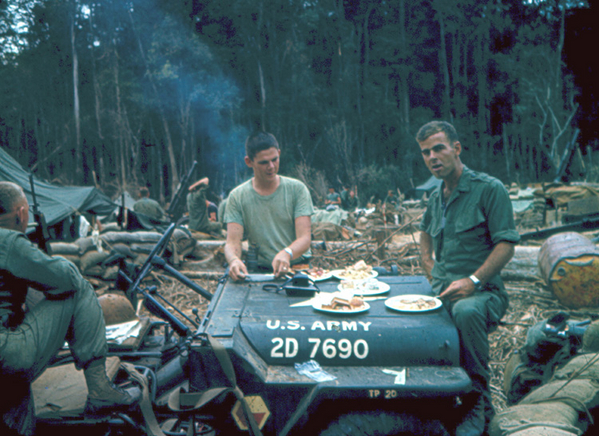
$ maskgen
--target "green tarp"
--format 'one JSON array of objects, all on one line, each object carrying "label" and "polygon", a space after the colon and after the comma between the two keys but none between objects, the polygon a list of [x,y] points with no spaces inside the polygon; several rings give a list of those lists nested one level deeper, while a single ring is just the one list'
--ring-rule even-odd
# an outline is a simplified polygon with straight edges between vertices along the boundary
[{"label": "green tarp", "polygon": [[[44,215],[48,226],[52,226],[77,213],[87,213],[97,215],[108,215],[114,211],[117,206],[105,195],[95,187],[73,187],[57,186],[40,180],[34,177],[34,187],[39,208]],[[3,149],[0,148],[0,180],[14,182],[22,187],[30,204],[33,205],[29,177],[29,173]],[[30,222],[33,223],[33,217],[30,213]]]}]

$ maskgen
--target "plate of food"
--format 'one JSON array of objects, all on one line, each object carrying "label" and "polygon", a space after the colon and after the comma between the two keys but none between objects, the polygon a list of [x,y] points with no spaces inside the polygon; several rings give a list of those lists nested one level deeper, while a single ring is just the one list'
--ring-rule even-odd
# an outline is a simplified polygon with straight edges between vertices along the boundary
[{"label": "plate of food", "polygon": [[321,268],[309,268],[301,271],[307,274],[309,278],[315,282],[318,281],[323,281],[328,279],[332,277],[332,274],[330,270]]},{"label": "plate of food", "polygon": [[435,310],[442,306],[442,302],[439,298],[423,295],[412,294],[408,295],[399,295],[385,300],[385,305],[391,309],[403,312],[425,312]]},{"label": "plate of food", "polygon": [[361,297],[345,297],[335,296],[331,299],[326,301],[317,301],[313,304],[313,308],[316,310],[329,313],[342,314],[349,314],[362,313],[368,311],[370,307]]},{"label": "plate of food", "polygon": [[375,277],[379,274],[371,268],[373,267],[368,265],[362,260],[361,260],[355,264],[344,269],[333,270],[331,273],[336,278],[340,280],[347,280],[360,281]]},{"label": "plate of food", "polygon": [[346,292],[348,291],[353,293],[355,295],[367,296],[378,295],[386,293],[390,291],[390,286],[386,283],[380,281],[375,278],[370,278],[363,281],[343,280],[341,282],[338,286],[339,291]]}]

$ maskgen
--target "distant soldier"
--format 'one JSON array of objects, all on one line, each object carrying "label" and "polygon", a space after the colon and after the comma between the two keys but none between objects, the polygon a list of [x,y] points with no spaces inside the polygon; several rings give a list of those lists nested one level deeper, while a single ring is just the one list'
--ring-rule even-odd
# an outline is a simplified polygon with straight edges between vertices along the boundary
[{"label": "distant soldier", "polygon": [[325,202],[326,210],[333,210],[341,206],[341,196],[337,193],[333,187],[329,187],[329,192],[326,197]]},{"label": "distant soldier", "polygon": [[150,193],[148,188],[144,186],[139,189],[139,195],[140,199],[135,202],[133,206],[133,210],[142,226],[148,230],[168,224],[168,219],[166,213],[157,201],[150,198]]},{"label": "distant soldier", "polygon": [[214,208],[209,207],[211,203],[207,201],[206,194],[209,184],[209,179],[205,177],[191,185],[187,197],[187,205],[189,213],[189,222],[188,226],[191,230],[204,233],[217,233],[220,235],[222,228],[222,224],[217,221],[217,209],[214,204]]}]

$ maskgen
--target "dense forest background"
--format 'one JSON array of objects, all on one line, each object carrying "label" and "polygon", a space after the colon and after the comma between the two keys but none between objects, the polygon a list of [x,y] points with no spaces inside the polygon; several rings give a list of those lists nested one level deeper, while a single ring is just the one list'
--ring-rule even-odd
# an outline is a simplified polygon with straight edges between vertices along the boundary
[{"label": "dense forest background", "polygon": [[592,160],[592,149],[597,147],[596,59],[592,49],[597,10],[585,0],[99,0],[3,0],[0,6],[0,145],[24,166],[44,180],[67,185],[96,185],[110,195],[147,184],[155,198],[167,203],[194,159],[199,162],[195,177],[209,176],[214,192],[222,194],[249,176],[243,161],[245,136],[257,127],[275,133],[282,147],[281,173],[305,179],[317,202],[328,186],[357,185],[361,200],[384,196],[389,188],[406,193],[429,177],[413,137],[420,125],[435,118],[454,122],[465,150],[463,161],[472,168],[493,174],[506,183],[526,183],[553,180],[568,144],[576,144],[570,176],[595,181],[599,178]]}]

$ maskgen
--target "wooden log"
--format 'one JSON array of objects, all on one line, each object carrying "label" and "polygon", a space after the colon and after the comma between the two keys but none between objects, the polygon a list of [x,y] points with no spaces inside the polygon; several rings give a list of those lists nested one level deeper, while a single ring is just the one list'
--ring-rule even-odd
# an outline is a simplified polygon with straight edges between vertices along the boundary
[{"label": "wooden log", "polygon": [[516,246],[514,256],[510,262],[502,269],[501,276],[503,280],[521,281],[540,281],[541,277],[539,273],[538,264],[538,256],[540,247]]}]

